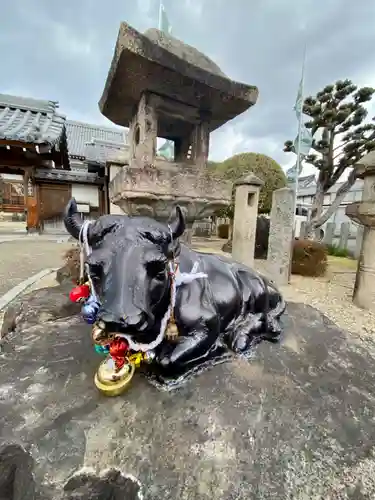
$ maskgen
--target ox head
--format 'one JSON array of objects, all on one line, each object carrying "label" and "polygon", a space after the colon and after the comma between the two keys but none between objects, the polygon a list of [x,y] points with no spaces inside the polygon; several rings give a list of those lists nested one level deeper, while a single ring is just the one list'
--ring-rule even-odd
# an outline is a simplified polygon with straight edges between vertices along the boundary
[{"label": "ox head", "polygon": [[[148,337],[154,333],[169,304],[170,296],[170,286],[169,263],[174,256],[178,255],[180,247],[178,239],[184,232],[185,222],[181,209],[177,207],[176,212],[168,226],[146,217],[112,216],[103,216],[89,226],[87,236],[92,252],[86,261],[101,302],[101,308],[98,315],[98,319],[108,332],[120,332],[132,334],[137,341],[146,342]],[[64,219],[66,229],[74,238],[78,239],[84,222],[77,210],[77,203],[72,199],[67,206]]]}]

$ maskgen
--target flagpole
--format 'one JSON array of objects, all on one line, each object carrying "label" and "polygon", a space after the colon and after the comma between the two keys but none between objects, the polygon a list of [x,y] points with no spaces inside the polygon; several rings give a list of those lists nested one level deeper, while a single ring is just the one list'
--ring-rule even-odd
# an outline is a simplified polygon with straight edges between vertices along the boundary
[{"label": "flagpole", "polygon": [[302,65],[301,84],[301,107],[298,124],[297,149],[297,156],[295,176],[294,191],[294,203],[293,222],[293,226],[290,257],[289,266],[289,276],[288,281],[290,284],[292,269],[293,253],[295,236],[296,230],[296,220],[297,202],[299,182],[299,173],[301,162],[301,156],[300,152],[301,146],[301,141],[302,123],[303,125],[302,117],[303,113],[304,93],[305,66],[306,54],[306,42],[304,45]]},{"label": "flagpole", "polygon": [[303,120],[302,121],[303,114],[304,92],[305,69],[306,53],[306,42],[304,46],[302,66],[301,83],[301,111],[299,117],[298,127],[297,146],[297,156],[295,177],[294,190],[294,229],[296,224],[296,218],[297,202],[299,183],[299,175],[301,163],[301,156],[300,152],[301,146],[301,136]]},{"label": "flagpole", "polygon": [[159,5],[159,26],[158,28],[160,32],[162,29],[162,0],[160,0]]}]

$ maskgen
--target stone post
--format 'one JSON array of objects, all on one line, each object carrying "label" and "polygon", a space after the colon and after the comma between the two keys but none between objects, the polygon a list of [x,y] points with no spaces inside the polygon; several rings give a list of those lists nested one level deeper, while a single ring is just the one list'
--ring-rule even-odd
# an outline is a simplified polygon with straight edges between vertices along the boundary
[{"label": "stone post", "polygon": [[325,235],[323,241],[324,244],[328,245],[332,245],[334,240],[336,224],[333,222],[329,222],[326,224],[325,231]]},{"label": "stone post", "polygon": [[356,278],[353,294],[353,302],[359,307],[375,311],[375,254],[374,250],[375,246],[375,151],[372,151],[362,159],[357,168],[357,170],[364,180],[363,188],[362,201],[348,205],[346,208],[346,215],[354,221],[364,226],[361,251],[358,263]]},{"label": "stone post", "polygon": [[339,248],[342,249],[347,249],[349,237],[350,235],[350,223],[348,222],[343,222],[341,225],[340,229]]},{"label": "stone post", "polygon": [[272,204],[270,222],[270,226],[267,261],[267,267],[271,277],[278,286],[287,285],[289,280],[289,269],[291,257],[293,236],[294,214],[294,191],[286,187],[273,191]]},{"label": "stone post", "polygon": [[258,210],[259,194],[263,181],[253,174],[251,174],[239,180],[235,184],[235,205],[233,227],[232,255],[233,259],[250,267],[254,264],[255,239]]}]

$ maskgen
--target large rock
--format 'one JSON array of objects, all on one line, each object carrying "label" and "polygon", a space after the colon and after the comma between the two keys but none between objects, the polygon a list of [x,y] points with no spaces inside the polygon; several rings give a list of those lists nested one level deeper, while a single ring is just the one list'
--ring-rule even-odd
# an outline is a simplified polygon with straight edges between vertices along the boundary
[{"label": "large rock", "polygon": [[[141,481],[145,500],[266,499],[375,499],[374,419],[375,385],[375,343],[365,343],[348,336],[310,306],[290,303],[284,322],[285,332],[281,344],[262,343],[255,349],[253,359],[238,358],[204,372],[175,392],[160,392],[138,373],[130,390],[122,396],[110,399],[101,396],[94,387],[93,376],[100,359],[94,352],[90,340],[90,328],[77,316],[36,324],[20,331],[9,333],[0,356],[0,439],[21,444],[24,452],[14,448],[14,470],[24,471],[25,485],[30,477],[28,452],[33,456],[36,499],[140,499],[139,485],[133,475]],[[6,500],[33,499],[32,495],[16,496],[13,489]],[[12,477],[4,472],[4,483],[11,492]],[[1,470],[9,471],[9,452]]]}]

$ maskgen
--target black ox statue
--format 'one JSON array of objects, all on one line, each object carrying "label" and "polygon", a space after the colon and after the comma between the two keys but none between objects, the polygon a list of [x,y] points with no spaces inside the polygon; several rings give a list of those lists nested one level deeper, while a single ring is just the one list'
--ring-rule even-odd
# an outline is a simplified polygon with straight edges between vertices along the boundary
[{"label": "black ox statue", "polygon": [[194,251],[179,241],[186,227],[182,210],[177,206],[169,225],[144,216],[105,215],[90,223],[84,222],[77,210],[76,200],[72,199],[66,208],[64,220],[67,231],[80,242],[84,251],[85,271],[81,286],[86,281],[97,302],[92,336],[95,345],[109,356],[100,365],[95,380],[97,387],[108,395],[119,394],[133,375],[134,367],[146,360],[150,365],[148,371],[165,381],[183,377],[190,371],[211,363],[229,353],[247,353],[252,346],[261,339],[277,341],[281,333],[280,318],[285,309],[285,302],[274,284],[253,270],[226,257]]}]

